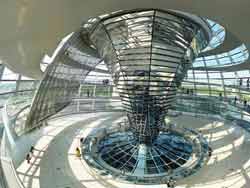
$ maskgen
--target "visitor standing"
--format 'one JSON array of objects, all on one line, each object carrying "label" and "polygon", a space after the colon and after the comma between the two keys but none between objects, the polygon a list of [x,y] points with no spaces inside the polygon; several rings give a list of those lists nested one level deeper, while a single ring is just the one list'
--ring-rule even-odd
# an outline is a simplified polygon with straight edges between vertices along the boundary
[{"label": "visitor standing", "polygon": [[84,140],[84,138],[82,136],[80,139],[80,143],[83,144]]},{"label": "visitor standing", "polygon": [[247,101],[248,100],[244,99],[244,107],[248,106],[247,105]]},{"label": "visitor standing", "polygon": [[30,149],[30,153],[33,154],[35,148],[33,147],[35,146],[31,146]]},{"label": "visitor standing", "polygon": [[235,105],[237,102],[237,97],[235,96],[234,101]]},{"label": "visitor standing", "polygon": [[31,156],[31,154],[29,152],[26,156],[26,160],[28,164],[30,164]]},{"label": "visitor standing", "polygon": [[239,84],[241,87],[243,82],[242,78],[240,78],[239,83]]},{"label": "visitor standing", "polygon": [[80,157],[79,158],[81,157],[81,153],[79,147],[77,147],[76,150],[76,157]]},{"label": "visitor standing", "polygon": [[88,88],[87,90],[87,95],[88,99],[90,95],[90,92]]}]

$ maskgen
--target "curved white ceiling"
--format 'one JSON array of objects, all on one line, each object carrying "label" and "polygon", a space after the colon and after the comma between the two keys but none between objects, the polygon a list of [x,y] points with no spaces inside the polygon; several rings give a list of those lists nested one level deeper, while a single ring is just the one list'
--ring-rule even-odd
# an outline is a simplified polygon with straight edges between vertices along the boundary
[{"label": "curved white ceiling", "polygon": [[237,36],[238,39],[246,44],[250,43],[250,1],[248,0],[170,0],[93,0],[26,0],[8,1],[0,1],[0,21],[1,25],[0,34],[0,58],[13,70],[27,75],[31,77],[37,78],[41,77],[42,73],[39,65],[41,60],[45,53],[51,54],[61,39],[67,34],[77,29],[83,21],[95,16],[123,9],[146,8],[174,9],[183,11],[209,18],[223,25],[233,36]]}]

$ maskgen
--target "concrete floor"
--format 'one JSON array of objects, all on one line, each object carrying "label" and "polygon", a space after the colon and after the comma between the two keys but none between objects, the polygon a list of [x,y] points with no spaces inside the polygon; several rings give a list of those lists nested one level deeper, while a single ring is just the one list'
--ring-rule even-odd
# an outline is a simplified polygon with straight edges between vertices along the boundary
[{"label": "concrete floor", "polygon": [[[152,187],[168,187],[165,185],[146,186],[122,183],[114,180],[110,177],[101,177],[93,173],[93,170],[88,167],[86,163],[75,156],[75,149],[79,144],[79,138],[85,135],[96,126],[107,126],[114,122],[122,118],[122,114],[118,113],[99,113],[93,114],[77,115],[51,120],[49,126],[39,130],[43,136],[37,140],[35,147],[35,151],[30,165],[24,160],[17,169],[18,175],[26,188],[104,188],[129,187],[127,188]],[[176,187],[191,188],[250,188],[250,133],[239,127],[229,123],[225,124],[221,121],[210,120],[203,118],[196,118],[188,116],[181,116],[171,119],[176,122],[178,126],[186,126],[199,129],[207,138],[213,150],[213,154],[206,166],[205,166],[195,174],[178,182]]]}]

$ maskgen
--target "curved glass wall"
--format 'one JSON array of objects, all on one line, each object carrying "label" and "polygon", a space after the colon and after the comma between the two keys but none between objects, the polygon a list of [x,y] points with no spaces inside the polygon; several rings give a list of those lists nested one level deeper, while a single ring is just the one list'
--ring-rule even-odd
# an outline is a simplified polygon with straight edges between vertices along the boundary
[{"label": "curved glass wall", "polygon": [[203,50],[203,52],[208,51],[217,47],[221,44],[222,44],[225,38],[225,36],[226,32],[224,27],[217,23],[209,19],[206,19],[206,21],[208,25],[212,32],[212,38],[209,43],[207,47]]},{"label": "curved glass wall", "polygon": [[238,96],[239,102],[246,99],[248,103],[249,98],[250,100],[249,94],[250,90],[249,86],[250,82],[250,70],[243,70],[232,72],[211,71],[203,70],[205,71],[189,70],[185,79],[182,85],[181,91],[185,94],[203,95],[207,96],[224,97],[224,99],[231,99]]},{"label": "curved glass wall", "polygon": [[[213,97],[222,101],[227,101],[247,109],[249,108],[250,100],[249,94],[250,74],[250,70],[242,70],[239,66],[235,72],[230,66],[235,66],[245,62],[249,59],[249,54],[246,47],[243,43],[242,45],[228,52],[220,54],[196,58],[189,69],[181,86],[178,90],[178,95],[183,97],[189,95],[196,105],[201,98],[202,97]],[[95,67],[100,71],[93,70],[80,80],[80,85],[78,95],[73,96],[73,98],[96,97],[107,97],[118,96],[111,77],[103,60]],[[8,97],[15,95],[18,91],[20,97],[20,93],[32,95],[39,82],[15,73],[6,67],[0,62],[0,107],[2,107]],[[206,22],[211,30],[212,32],[212,37],[207,47],[203,51],[207,51],[215,48],[222,44],[225,38],[225,28],[216,22],[207,19]],[[71,59],[70,63],[81,62],[85,54],[80,53],[79,49],[71,46],[66,55]],[[52,62],[49,56],[44,56],[41,66],[45,72],[47,66]],[[71,34],[61,41],[58,47],[66,43]],[[87,27],[90,24],[94,23],[96,18],[91,19],[83,27]],[[84,58],[84,63],[89,67],[89,59]],[[201,37],[198,32],[194,40],[199,40]],[[141,22],[141,14],[136,15]],[[121,19],[132,20],[128,16]],[[65,86],[58,84],[56,88]],[[223,69],[224,67],[229,69]],[[67,74],[71,74],[69,71]]]},{"label": "curved glass wall", "polygon": [[216,55],[214,55],[203,57],[198,58],[194,61],[193,66],[195,68],[213,67],[214,68],[218,67],[222,67],[234,65],[242,63],[248,60],[249,54],[247,49],[245,45],[243,43],[242,45],[228,52]]}]

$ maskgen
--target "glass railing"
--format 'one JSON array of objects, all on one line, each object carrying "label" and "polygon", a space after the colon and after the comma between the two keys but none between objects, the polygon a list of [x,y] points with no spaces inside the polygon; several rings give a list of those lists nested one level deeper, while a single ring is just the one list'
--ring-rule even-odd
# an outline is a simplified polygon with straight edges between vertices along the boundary
[{"label": "glass railing", "polygon": [[12,159],[10,147],[11,147],[7,137],[5,133],[4,133],[2,138],[1,145],[1,150],[0,154],[1,160],[1,166],[3,174],[3,177],[0,178],[0,181],[3,182],[4,187],[2,188],[24,188],[24,187],[17,174]]},{"label": "glass railing", "polygon": [[20,136],[25,133],[23,125],[24,125],[24,120],[23,122],[19,121],[24,117],[24,112],[28,107],[31,102],[33,91],[29,91],[24,93],[25,92],[16,93],[10,96],[6,102],[6,103],[2,109],[2,115],[1,115],[3,120],[4,130],[3,134],[1,138],[1,152],[0,150],[1,163],[0,167],[4,175],[3,178],[0,178],[0,181],[4,182],[5,188],[22,188],[24,187],[18,177],[12,160],[13,156],[11,155],[12,151],[12,147],[15,145],[15,141],[19,135]]},{"label": "glass railing", "polygon": [[[4,120],[5,128],[1,146],[1,161],[4,174],[7,174],[6,179],[7,177],[8,186],[12,188],[19,187],[23,187],[16,174],[11,155],[11,145],[14,144],[16,137],[19,137],[29,131],[25,127],[25,121],[29,111],[29,107],[32,100],[32,93],[27,93],[27,95],[14,95],[9,98],[3,110],[2,116]],[[250,114],[243,106],[229,101],[225,101],[218,97],[200,96],[182,94],[178,93],[176,98],[176,102],[171,111],[183,113],[191,113],[198,116],[201,115],[210,116],[217,115],[227,120],[234,121],[242,127],[250,130]],[[64,116],[76,113],[82,113],[123,111],[122,102],[116,90],[112,86],[106,85],[98,86],[82,85],[79,95],[74,98],[71,103],[58,113],[50,118],[56,118],[54,117]]]},{"label": "glass railing", "polygon": [[7,110],[6,106],[2,109],[2,113],[4,125],[4,131],[3,135],[1,139],[1,150],[0,154],[1,160],[1,169],[4,175],[4,176],[0,181],[5,181],[5,188],[23,188],[21,181],[19,180],[14,167],[11,154],[11,149],[13,146],[16,136],[12,128],[14,124],[13,123],[13,117],[8,116]]},{"label": "glass railing", "polygon": [[[78,95],[74,97],[71,103],[58,113],[51,117],[61,116],[76,113],[88,113],[92,112],[113,111],[123,111],[122,101],[121,101],[118,93],[113,86],[109,85],[82,85],[79,90]],[[204,114],[211,115],[216,114],[221,116],[227,119],[240,119],[246,121],[250,123],[250,111],[247,107],[240,103],[235,103],[230,100],[224,100],[219,97],[190,95],[178,93],[176,99],[176,103],[174,104],[172,109],[173,111],[186,112],[198,114]],[[10,120],[16,135],[19,136],[30,130],[25,130],[25,121],[27,116],[29,112],[29,105],[31,104],[33,92],[30,92],[25,95],[23,94],[17,94],[12,96],[7,100],[6,107],[6,113]]]},{"label": "glass railing", "polygon": [[204,97],[199,96],[195,97],[197,96],[179,95],[181,96],[178,96],[176,101],[176,105],[173,106],[173,110],[180,112],[190,112],[198,115],[201,114],[209,116],[216,115],[221,117],[227,120],[244,122],[250,127],[250,112],[247,106],[245,106],[240,103],[236,103],[229,100],[223,101],[220,97],[202,96]]}]

